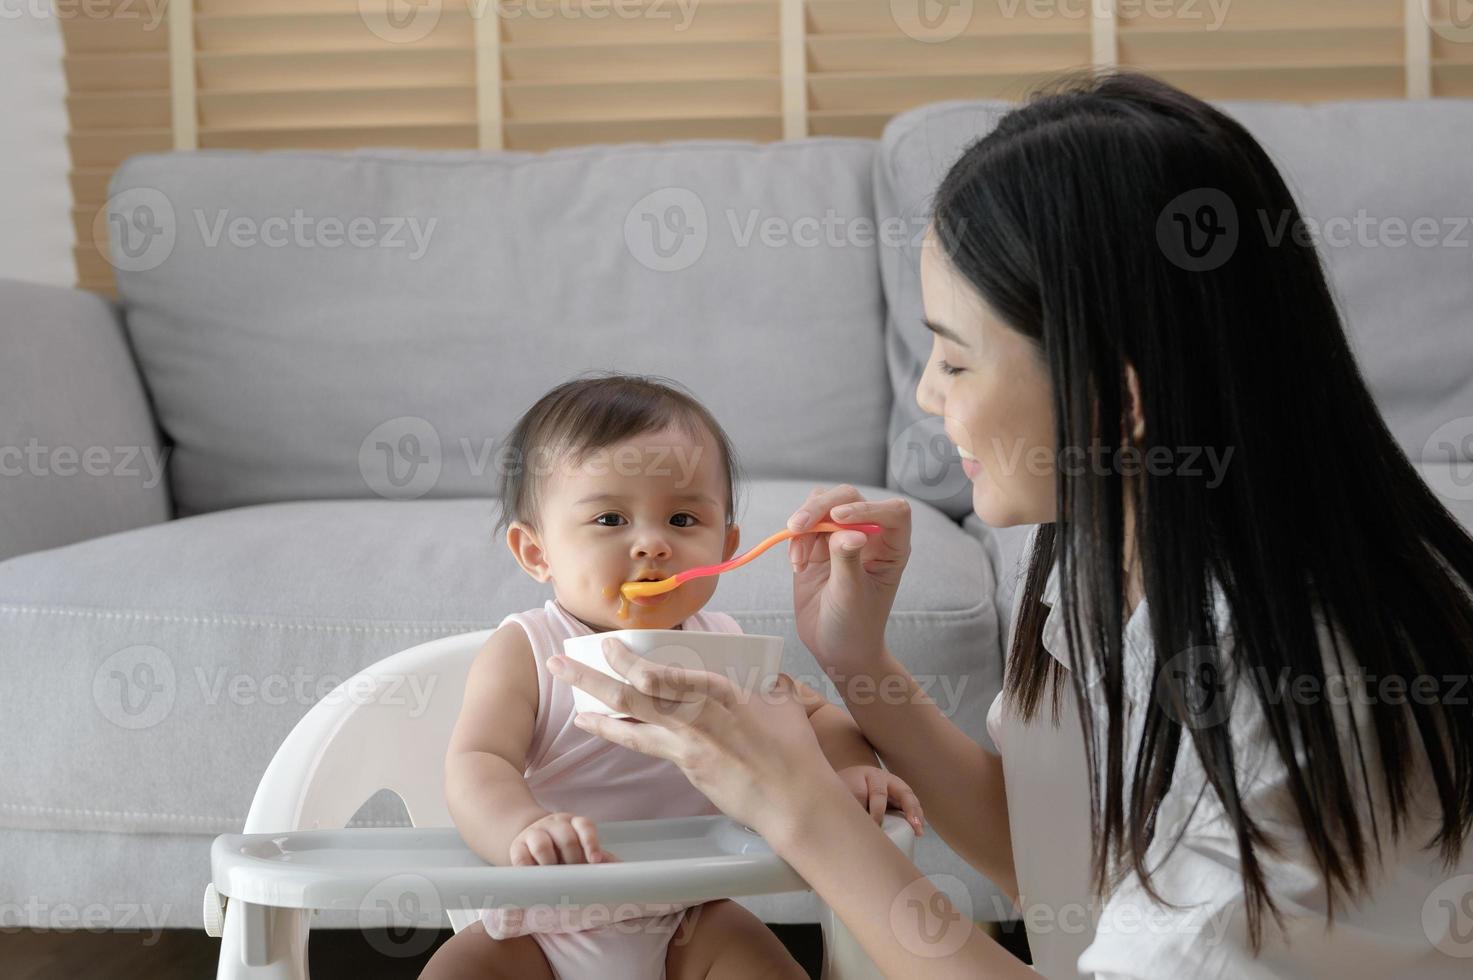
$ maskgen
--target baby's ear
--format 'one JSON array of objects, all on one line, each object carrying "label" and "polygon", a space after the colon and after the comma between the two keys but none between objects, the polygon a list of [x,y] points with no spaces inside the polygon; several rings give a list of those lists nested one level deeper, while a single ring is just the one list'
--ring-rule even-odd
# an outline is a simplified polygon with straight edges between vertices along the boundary
[{"label": "baby's ear", "polygon": [[535,530],[521,521],[513,521],[508,528],[505,542],[520,566],[532,577],[540,582],[548,582],[551,577],[551,570]]},{"label": "baby's ear", "polygon": [[737,524],[733,523],[727,526],[724,547],[723,561],[728,560],[733,557],[740,541],[740,529]]}]

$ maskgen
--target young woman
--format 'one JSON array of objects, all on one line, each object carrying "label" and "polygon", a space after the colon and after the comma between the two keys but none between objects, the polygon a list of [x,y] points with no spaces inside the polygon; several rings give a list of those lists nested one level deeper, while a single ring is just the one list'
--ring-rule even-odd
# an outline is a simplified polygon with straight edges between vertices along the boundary
[{"label": "young woman", "polygon": [[[850,487],[816,489],[789,522],[795,528],[821,519],[880,522],[885,534],[804,535],[791,543],[798,628],[805,645],[840,684],[850,711],[889,769],[912,785],[938,834],[1036,919],[1055,917],[1029,937],[1045,974],[1118,978],[1466,976],[1473,953],[1473,691],[1473,541],[1422,482],[1388,432],[1356,367],[1316,252],[1298,236],[1267,233],[1300,217],[1269,157],[1241,126],[1202,101],[1144,76],[1109,74],[1059,88],[1017,108],[963,154],[939,187],[920,275],[933,353],[915,394],[922,409],[941,416],[974,484],[974,511],[990,525],[1037,524],[1001,692],[988,719],[1003,758],[988,754],[949,722],[884,646],[884,627],[910,548],[905,500],[866,501]],[[699,684],[609,644],[627,685],[566,662],[563,676],[646,723],[590,718],[589,731],[676,763],[721,809],[763,833],[849,926],[888,977],[1036,976],[980,931],[888,843],[827,769],[786,680],[764,697],[745,697],[710,675]],[[1088,838],[1014,852],[1012,841],[1032,838],[1009,818],[1049,809]],[[1067,909],[1029,907],[1035,893],[1058,906],[1067,880],[1087,881],[1095,913],[1070,956]],[[701,701],[693,723],[672,723],[667,699]],[[1008,768],[1026,786],[1027,801],[1004,793]]]}]

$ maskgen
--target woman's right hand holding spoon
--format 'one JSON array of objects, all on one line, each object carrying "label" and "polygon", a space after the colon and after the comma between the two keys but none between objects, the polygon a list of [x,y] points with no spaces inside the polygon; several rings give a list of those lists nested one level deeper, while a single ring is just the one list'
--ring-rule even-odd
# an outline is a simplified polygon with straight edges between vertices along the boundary
[{"label": "woman's right hand holding spoon", "polygon": [[799,637],[825,669],[847,675],[873,670],[884,654],[884,630],[910,550],[911,520],[909,502],[898,497],[880,501],[867,501],[855,488],[846,484],[831,488],[816,488],[789,520],[788,527],[797,531],[823,520],[845,523],[876,523],[885,529],[879,534],[848,531],[799,535],[789,540],[789,554],[794,570],[794,605]]}]

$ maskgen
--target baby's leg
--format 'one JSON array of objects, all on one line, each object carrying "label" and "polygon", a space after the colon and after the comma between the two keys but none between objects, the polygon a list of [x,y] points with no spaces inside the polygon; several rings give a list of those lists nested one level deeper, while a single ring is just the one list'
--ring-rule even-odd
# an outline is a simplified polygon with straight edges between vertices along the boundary
[{"label": "baby's leg", "polygon": [[667,980],[747,980],[754,977],[807,980],[807,973],[794,959],[774,933],[747,909],[732,900],[719,900],[689,909],[667,948],[666,963]]},{"label": "baby's leg", "polygon": [[500,940],[492,939],[481,922],[473,922],[440,946],[420,974],[420,980],[528,980],[556,980],[540,947],[532,936],[526,935]]}]

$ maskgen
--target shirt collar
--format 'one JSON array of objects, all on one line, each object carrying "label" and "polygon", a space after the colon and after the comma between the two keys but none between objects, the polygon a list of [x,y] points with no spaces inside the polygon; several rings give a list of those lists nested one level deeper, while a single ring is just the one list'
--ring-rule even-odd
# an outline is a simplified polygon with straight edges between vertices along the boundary
[{"label": "shirt collar", "polygon": [[[1143,704],[1148,702],[1154,671],[1154,656],[1148,600],[1143,597],[1128,619],[1125,627],[1123,649],[1125,693],[1134,703]],[[1042,643],[1047,652],[1066,667],[1073,668],[1068,658],[1065,619],[1062,607],[1060,569],[1056,560],[1044,585],[1041,601],[1049,607],[1042,632]],[[1230,628],[1230,619],[1224,594],[1214,581],[1216,624],[1220,641]],[[1083,669],[1087,688],[1093,688],[1101,680],[1092,658],[1084,657]]]}]

